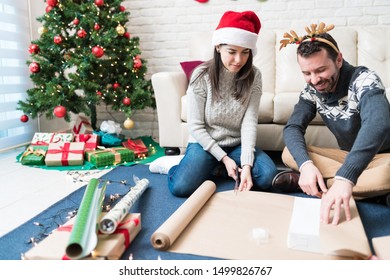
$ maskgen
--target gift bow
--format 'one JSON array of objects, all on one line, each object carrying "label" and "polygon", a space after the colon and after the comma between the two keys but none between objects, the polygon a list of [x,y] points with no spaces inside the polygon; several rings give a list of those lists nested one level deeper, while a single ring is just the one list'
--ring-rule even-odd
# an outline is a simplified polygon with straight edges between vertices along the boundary
[{"label": "gift bow", "polygon": [[20,160],[24,159],[22,158],[31,154],[38,156],[45,156],[46,152],[45,150],[41,149],[34,150],[32,147],[28,147],[24,153],[22,155],[20,159]]},{"label": "gift bow", "polygon": [[137,151],[145,151],[145,148],[147,151],[147,149],[144,145],[135,143],[135,142],[129,139],[128,140],[126,144],[127,148]]},{"label": "gift bow", "polygon": [[68,159],[69,153],[78,154],[83,154],[84,151],[82,150],[70,150],[70,144],[72,143],[66,142],[68,143],[63,143],[63,146],[60,146],[59,149],[51,149],[47,151],[47,154],[56,154],[60,153],[62,154],[61,159],[61,164],[64,166],[68,166]]},{"label": "gift bow", "polygon": [[89,134],[79,134],[77,137],[78,142],[87,142],[91,137],[91,135]]}]

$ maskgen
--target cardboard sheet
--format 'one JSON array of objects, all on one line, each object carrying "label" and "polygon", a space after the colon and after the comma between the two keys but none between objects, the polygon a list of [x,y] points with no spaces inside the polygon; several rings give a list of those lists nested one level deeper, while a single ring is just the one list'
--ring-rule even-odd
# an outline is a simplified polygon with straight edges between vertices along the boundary
[{"label": "cardboard sheet", "polygon": [[390,260],[390,236],[383,236],[381,237],[377,237],[372,239],[373,246],[376,254],[380,259],[385,260]]},{"label": "cardboard sheet", "polygon": [[[321,242],[325,242],[326,254],[322,254],[289,249],[287,245],[288,230],[291,218],[294,201],[294,196],[257,192],[241,192],[236,195],[231,191],[214,193],[206,202],[199,202],[199,210],[192,220],[185,225],[182,231],[169,246],[159,249],[174,252],[206,256],[227,259],[296,259],[300,260],[313,259],[331,259],[366,258],[371,255],[370,247],[354,202],[352,202],[351,208],[352,220],[348,222],[341,222],[338,226],[328,225],[321,225],[320,233],[326,237],[321,238]],[[258,238],[253,235],[255,229],[265,230],[268,234],[265,242],[259,242]],[[172,216],[180,216],[187,221],[179,208]]]}]

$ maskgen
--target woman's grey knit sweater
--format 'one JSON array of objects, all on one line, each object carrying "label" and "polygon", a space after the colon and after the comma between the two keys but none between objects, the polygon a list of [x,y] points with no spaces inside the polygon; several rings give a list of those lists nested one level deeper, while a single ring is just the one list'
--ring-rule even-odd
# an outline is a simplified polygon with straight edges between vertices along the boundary
[{"label": "woman's grey knit sweater", "polygon": [[[210,80],[207,74],[202,77],[194,84],[190,83],[187,92],[188,123],[190,136],[188,142],[198,142],[205,150],[209,152],[219,161],[227,154],[221,147],[229,147],[241,144],[241,166],[248,164],[253,167],[254,155],[254,150],[256,143],[259,104],[262,93],[262,82],[260,70],[254,67],[255,73],[255,78],[253,83],[248,101],[244,104],[234,99],[233,93],[235,88],[234,82],[235,73],[230,72],[225,68],[220,74],[220,93],[222,97],[219,101],[212,101],[212,89]],[[192,78],[197,76],[201,68],[199,66],[193,73]]]}]

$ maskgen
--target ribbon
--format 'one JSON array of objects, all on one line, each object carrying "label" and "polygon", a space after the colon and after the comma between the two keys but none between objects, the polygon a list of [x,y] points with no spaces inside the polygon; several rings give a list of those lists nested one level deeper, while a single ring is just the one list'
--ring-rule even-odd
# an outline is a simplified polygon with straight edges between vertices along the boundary
[{"label": "ribbon", "polygon": [[69,153],[78,154],[83,154],[83,150],[70,150],[70,144],[72,143],[67,142],[62,144],[64,145],[62,146],[60,146],[59,149],[51,149],[47,151],[47,154],[56,154],[61,153],[61,163],[63,166],[67,166],[69,165],[68,162]]},{"label": "ribbon", "polygon": [[89,134],[80,134],[76,135],[76,138],[77,142],[87,142],[91,137],[91,135]]},{"label": "ribbon", "polygon": [[97,155],[97,154],[109,152],[114,154],[114,165],[121,163],[121,154],[118,152],[116,151],[121,150],[127,150],[127,148],[107,148],[103,150],[99,150],[88,152],[88,161],[91,161],[91,156],[93,155]]},{"label": "ribbon", "polygon": [[46,152],[45,150],[41,149],[34,150],[31,146],[27,148],[25,152],[24,152],[20,158],[20,160],[24,159],[22,158],[31,154],[38,156],[45,156]]}]

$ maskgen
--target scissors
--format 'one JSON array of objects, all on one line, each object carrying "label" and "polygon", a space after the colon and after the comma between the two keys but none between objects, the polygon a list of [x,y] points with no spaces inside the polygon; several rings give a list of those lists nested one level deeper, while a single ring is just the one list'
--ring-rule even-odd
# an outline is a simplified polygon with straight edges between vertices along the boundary
[{"label": "scissors", "polygon": [[234,192],[236,195],[240,184],[240,178],[239,169],[237,165],[236,167],[236,176],[235,183]]}]

